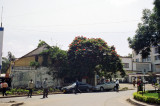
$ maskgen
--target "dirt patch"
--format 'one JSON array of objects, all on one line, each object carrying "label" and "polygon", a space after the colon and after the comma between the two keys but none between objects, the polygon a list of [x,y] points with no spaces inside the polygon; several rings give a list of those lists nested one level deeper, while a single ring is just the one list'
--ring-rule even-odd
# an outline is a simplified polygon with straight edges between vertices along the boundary
[{"label": "dirt patch", "polygon": [[6,102],[9,103],[15,103],[15,101],[8,101],[10,102]]},{"label": "dirt patch", "polygon": [[13,106],[19,106],[24,104],[22,101],[21,103],[17,103],[10,105]]}]

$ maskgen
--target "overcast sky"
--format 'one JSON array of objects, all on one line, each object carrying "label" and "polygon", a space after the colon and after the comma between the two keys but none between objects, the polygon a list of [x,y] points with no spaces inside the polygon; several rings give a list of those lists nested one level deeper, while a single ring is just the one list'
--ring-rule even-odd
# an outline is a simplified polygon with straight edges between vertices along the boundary
[{"label": "overcast sky", "polygon": [[[68,50],[68,47],[75,37],[81,35],[91,38],[102,38],[107,42],[109,46],[113,45],[116,47],[117,53],[121,55],[121,56],[125,56],[132,51],[128,46],[127,37],[133,37],[137,28],[137,23],[141,22],[142,12],[144,8],[153,9],[153,0],[0,0],[0,7],[4,6],[3,7],[3,25],[4,29],[3,52],[3,56],[6,57],[8,51],[11,51],[14,56],[18,58],[26,54],[37,47],[39,40],[43,40],[47,43],[52,46],[56,45],[60,47],[60,48],[64,50]],[[0,8],[1,12],[2,8]]]}]

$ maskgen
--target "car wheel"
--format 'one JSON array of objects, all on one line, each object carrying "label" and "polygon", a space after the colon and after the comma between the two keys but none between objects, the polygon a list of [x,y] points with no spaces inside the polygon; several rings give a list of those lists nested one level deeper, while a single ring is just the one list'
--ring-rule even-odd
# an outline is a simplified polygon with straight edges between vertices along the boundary
[{"label": "car wheel", "polygon": [[101,86],[100,91],[103,92],[104,90],[103,86],[102,88]]},{"label": "car wheel", "polygon": [[115,91],[116,91],[116,86],[112,89]]},{"label": "car wheel", "polygon": [[88,88],[85,90],[88,92],[90,92],[90,89]]}]

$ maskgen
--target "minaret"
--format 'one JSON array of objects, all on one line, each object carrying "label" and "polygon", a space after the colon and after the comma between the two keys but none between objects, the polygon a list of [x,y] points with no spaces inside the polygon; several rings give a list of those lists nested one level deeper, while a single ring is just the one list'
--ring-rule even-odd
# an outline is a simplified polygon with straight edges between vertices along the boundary
[{"label": "minaret", "polygon": [[[3,34],[4,28],[2,26],[2,14],[1,15],[1,20],[0,33],[0,73],[1,75],[2,63],[2,54],[3,42]],[[2,12],[3,12],[3,6],[2,8]]]}]

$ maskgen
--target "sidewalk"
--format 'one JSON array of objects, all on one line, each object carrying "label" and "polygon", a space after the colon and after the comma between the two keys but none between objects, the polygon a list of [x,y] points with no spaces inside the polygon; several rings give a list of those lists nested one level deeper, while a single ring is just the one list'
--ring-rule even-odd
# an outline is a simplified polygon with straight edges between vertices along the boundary
[{"label": "sidewalk", "polygon": [[[132,90],[137,89],[137,84],[134,88],[133,84],[125,83],[120,83],[120,89],[125,88],[123,87],[128,87],[128,89],[134,89]],[[145,89],[148,90],[154,90],[155,88],[151,85],[153,84],[145,84]]]}]

